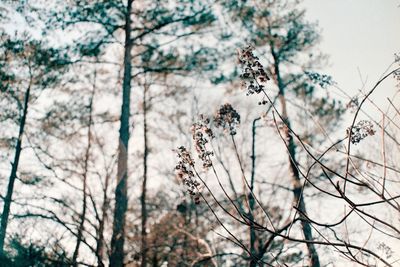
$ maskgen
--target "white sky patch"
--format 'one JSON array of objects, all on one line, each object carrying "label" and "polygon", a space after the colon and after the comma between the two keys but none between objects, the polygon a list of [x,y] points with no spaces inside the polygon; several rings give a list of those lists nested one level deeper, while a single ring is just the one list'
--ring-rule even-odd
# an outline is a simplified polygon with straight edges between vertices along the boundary
[{"label": "white sky patch", "polygon": [[[400,22],[400,0],[387,0],[383,1],[373,0],[337,0],[333,1],[323,0],[304,0],[308,20],[317,20],[322,31],[322,40],[320,47],[323,52],[329,55],[329,65],[326,70],[342,89],[346,90],[351,95],[357,95],[365,82],[364,90],[370,90],[374,84],[378,81],[382,74],[394,60],[394,53],[400,52],[400,34],[399,30]],[[378,105],[383,105],[387,106],[388,102],[385,97],[392,96],[396,90],[394,79],[390,79],[383,84],[373,96]]]}]

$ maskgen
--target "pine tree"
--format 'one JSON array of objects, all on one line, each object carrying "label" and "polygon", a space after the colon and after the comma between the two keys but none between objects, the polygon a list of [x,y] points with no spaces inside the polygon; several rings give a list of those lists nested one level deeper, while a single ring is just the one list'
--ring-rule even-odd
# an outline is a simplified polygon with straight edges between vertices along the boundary
[{"label": "pine tree", "polygon": [[113,231],[111,243],[110,266],[123,266],[124,256],[125,223],[128,204],[128,162],[130,131],[131,93],[136,78],[145,73],[173,73],[186,72],[203,63],[203,59],[208,56],[206,50],[196,45],[185,44],[185,40],[190,36],[209,26],[215,19],[209,7],[209,3],[188,0],[172,1],[137,1],[129,0],[125,3],[110,1],[86,1],[60,2],[55,12],[50,15],[49,25],[60,25],[67,31],[75,32],[79,27],[85,33],[80,35],[72,46],[73,53],[77,55],[76,61],[84,61],[94,57],[100,57],[104,63],[115,61],[108,53],[115,47],[119,47],[123,55],[122,62],[118,63],[122,65],[122,86],[118,157],[118,165],[115,194],[115,201]]},{"label": "pine tree", "polygon": [[22,145],[24,136],[27,130],[28,118],[30,107],[39,97],[42,91],[46,89],[51,88],[59,81],[60,75],[65,68],[67,58],[57,50],[49,47],[44,43],[27,36],[29,35],[13,37],[3,34],[0,41],[1,49],[0,67],[2,103],[5,110],[1,114],[1,121],[12,129],[18,128],[18,134],[11,137],[12,145],[14,153],[1,217],[0,240],[0,254],[4,258],[4,248],[15,182],[18,176],[19,166],[21,155],[23,151]]}]

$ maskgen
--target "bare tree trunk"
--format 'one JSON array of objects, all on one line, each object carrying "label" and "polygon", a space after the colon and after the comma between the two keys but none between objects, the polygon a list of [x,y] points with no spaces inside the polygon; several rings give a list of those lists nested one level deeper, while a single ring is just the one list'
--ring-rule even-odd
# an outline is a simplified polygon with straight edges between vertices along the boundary
[{"label": "bare tree trunk", "polygon": [[103,267],[105,266],[103,262],[104,250],[104,231],[105,223],[107,216],[107,210],[109,206],[109,199],[107,195],[107,193],[109,185],[110,176],[107,174],[105,179],[105,183],[103,191],[103,203],[101,209],[101,216],[102,216],[99,222],[99,226],[97,234],[97,238],[96,253],[97,257],[98,267]]},{"label": "bare tree trunk", "polygon": [[[249,234],[250,238],[250,242],[249,249],[251,253],[252,257],[249,266],[252,267],[256,267],[259,260],[256,255],[258,255],[257,251],[256,250],[256,235],[254,227],[252,223],[254,219],[253,212],[255,204],[255,200],[251,191],[248,195],[249,203],[249,210],[248,215],[250,222]],[[255,161],[256,157],[255,152],[255,148],[256,126],[256,122],[261,118],[257,118],[253,120],[252,129],[252,153],[251,158],[252,162],[251,175],[250,185],[250,189],[253,193],[254,186],[255,176]]]},{"label": "bare tree trunk", "polygon": [[[290,164],[289,169],[291,174],[293,189],[294,198],[293,201],[295,205],[298,205],[298,209],[304,214],[307,214],[306,210],[306,206],[304,200],[302,196],[302,187],[299,173],[298,168],[298,164],[296,161],[296,145],[294,142],[293,137],[289,130],[285,130],[285,136],[288,148],[288,159]],[[287,110],[285,94],[285,87],[280,74],[279,64],[279,60],[274,50],[272,48],[272,54],[274,58],[274,69],[277,81],[279,92],[279,99],[282,109],[281,114],[285,124],[290,128],[291,126],[290,121]],[[310,261],[310,266],[315,267],[319,267],[320,265],[319,258],[314,243],[307,243],[307,248]],[[302,229],[304,236],[306,240],[313,240],[312,232],[310,223],[306,220],[301,220]]]},{"label": "bare tree trunk", "polygon": [[94,77],[92,93],[88,107],[89,111],[89,116],[87,136],[87,145],[85,153],[84,164],[84,170],[82,180],[82,191],[83,195],[82,208],[82,212],[80,218],[80,222],[77,234],[77,241],[73,255],[72,262],[74,267],[78,266],[77,259],[78,258],[80,245],[83,237],[84,225],[86,219],[87,201],[87,181],[88,167],[90,155],[91,143],[91,132],[92,122],[93,104],[93,100],[95,92],[96,74],[95,70]]},{"label": "bare tree trunk", "polygon": [[112,267],[121,267],[124,263],[124,259],[125,221],[128,202],[127,189],[127,165],[128,153],[129,131],[130,106],[131,84],[132,75],[131,74],[131,52],[132,48],[131,33],[131,18],[130,18],[133,0],[128,0],[126,12],[125,25],[124,65],[123,90],[121,112],[119,137],[118,158],[117,179],[117,183],[115,191],[115,201],[113,229],[111,244],[110,265]]},{"label": "bare tree trunk", "polygon": [[26,121],[28,110],[31,86],[30,83],[25,93],[23,110],[22,111],[22,115],[19,126],[19,131],[18,138],[16,146],[14,158],[8,184],[7,191],[4,201],[3,211],[1,216],[0,233],[0,261],[4,256],[4,246],[7,228],[13,191],[14,191],[14,185],[17,175],[18,166],[22,149],[22,138],[24,133]]},{"label": "bare tree trunk", "polygon": [[147,220],[146,194],[147,188],[147,171],[148,147],[147,124],[147,105],[146,96],[148,88],[147,84],[144,85],[143,102],[143,119],[144,143],[143,166],[143,175],[142,192],[140,200],[141,202],[141,267],[147,267],[147,232],[146,228]]}]

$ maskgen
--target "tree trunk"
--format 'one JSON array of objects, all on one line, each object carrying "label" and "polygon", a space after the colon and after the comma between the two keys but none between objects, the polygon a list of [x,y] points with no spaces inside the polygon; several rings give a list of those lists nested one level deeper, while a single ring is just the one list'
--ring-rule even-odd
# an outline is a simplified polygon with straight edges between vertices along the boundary
[{"label": "tree trunk", "polygon": [[[300,179],[300,175],[298,169],[298,165],[296,161],[296,145],[294,142],[293,136],[288,129],[285,132],[285,136],[288,148],[289,172],[290,170],[292,181],[294,198],[293,203],[298,206],[298,208],[302,213],[306,214],[306,206],[304,200],[302,196],[302,187]],[[279,60],[274,50],[272,50],[272,54],[274,58],[274,69],[278,86],[279,92],[279,100],[282,108],[281,115],[285,123],[290,129],[291,125],[287,110],[285,94],[285,87],[280,74],[279,64]],[[319,267],[320,265],[319,258],[315,246],[311,243],[307,243],[308,254],[310,261],[310,266],[315,267]],[[301,220],[302,229],[305,239],[311,241],[313,240],[311,227],[310,223],[306,220]]]},{"label": "tree trunk", "polygon": [[103,267],[105,266],[103,262],[104,250],[104,229],[105,223],[107,216],[107,212],[109,205],[109,199],[107,195],[109,184],[110,177],[108,173],[105,178],[105,183],[103,191],[103,201],[101,209],[101,218],[99,221],[99,226],[97,234],[96,256],[97,256],[98,267]]},{"label": "tree trunk", "polygon": [[73,255],[72,262],[74,267],[78,266],[77,259],[78,258],[80,245],[83,237],[84,225],[86,219],[87,201],[87,181],[88,167],[90,155],[91,143],[91,133],[92,119],[93,105],[93,101],[95,90],[96,74],[95,70],[94,77],[94,81],[93,86],[92,93],[88,107],[89,111],[89,116],[87,136],[87,145],[85,153],[84,164],[84,170],[82,180],[82,191],[83,195],[82,208],[82,212],[80,218],[80,223],[78,228],[77,237],[77,241]]},{"label": "tree trunk", "polygon": [[249,234],[250,240],[249,250],[250,250],[252,257],[252,258],[249,265],[251,267],[256,267],[259,260],[257,257],[258,254],[256,248],[256,239],[257,237],[255,231],[254,226],[252,222],[254,219],[253,212],[255,204],[255,200],[252,193],[253,191],[254,187],[255,175],[255,161],[256,157],[255,152],[255,148],[256,126],[256,122],[261,119],[260,118],[256,118],[253,122],[252,127],[252,152],[251,159],[252,165],[251,172],[250,189],[252,192],[251,191],[248,195],[249,203],[249,210],[248,215],[250,222]]},{"label": "tree trunk", "polygon": [[0,232],[0,260],[5,257],[4,252],[4,246],[7,228],[13,191],[14,189],[14,185],[17,175],[18,166],[22,149],[22,138],[24,133],[26,121],[28,110],[31,86],[30,83],[25,93],[23,110],[22,111],[22,115],[19,126],[19,131],[18,138],[16,146],[14,160],[12,166],[11,172],[9,177],[9,181],[6,195],[4,199],[4,203],[3,210],[1,217]]},{"label": "tree trunk", "polygon": [[125,26],[124,65],[123,90],[121,112],[119,138],[118,155],[117,182],[115,192],[115,201],[113,229],[111,244],[110,265],[112,267],[121,267],[124,263],[124,248],[125,230],[124,232],[126,214],[128,202],[127,189],[127,165],[128,153],[129,131],[130,106],[131,84],[131,52],[132,48],[131,33],[131,20],[130,18],[133,0],[128,0],[126,13]]},{"label": "tree trunk", "polygon": [[148,88],[147,84],[144,85],[143,106],[143,119],[144,143],[143,166],[143,175],[142,192],[140,200],[141,202],[141,267],[147,267],[147,232],[146,228],[147,220],[146,195],[147,187],[147,171],[148,147],[147,124],[147,105],[146,96]]}]

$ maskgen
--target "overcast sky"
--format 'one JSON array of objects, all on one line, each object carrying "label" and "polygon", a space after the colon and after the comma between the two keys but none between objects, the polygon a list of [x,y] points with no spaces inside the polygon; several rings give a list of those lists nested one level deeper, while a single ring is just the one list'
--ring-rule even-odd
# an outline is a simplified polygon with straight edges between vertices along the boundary
[{"label": "overcast sky", "polygon": [[[317,20],[322,31],[322,37],[321,50],[330,56],[330,65],[325,71],[332,76],[341,88],[355,94],[361,86],[360,76],[358,70],[359,69],[364,79],[368,78],[366,89],[370,89],[372,84],[376,82],[381,75],[394,59],[394,53],[400,53],[400,0],[304,0],[304,5],[307,10],[307,17],[312,21]],[[393,95],[396,89],[394,80],[385,83],[374,96],[380,103],[388,96]],[[389,90],[390,94],[384,94],[384,90]]]}]

